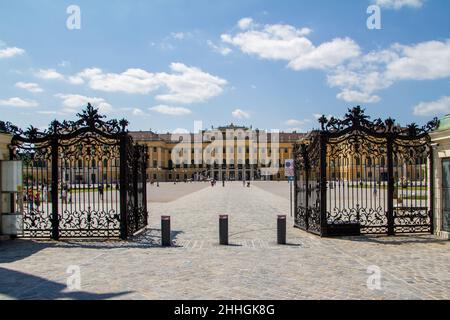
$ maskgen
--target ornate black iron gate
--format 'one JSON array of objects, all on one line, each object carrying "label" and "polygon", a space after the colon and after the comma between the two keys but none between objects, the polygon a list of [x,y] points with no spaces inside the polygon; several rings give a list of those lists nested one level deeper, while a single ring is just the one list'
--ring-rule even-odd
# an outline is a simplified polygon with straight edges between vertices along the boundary
[{"label": "ornate black iron gate", "polygon": [[433,184],[431,150],[428,132],[437,126],[437,118],[420,129],[415,123],[402,128],[391,119],[370,121],[361,108],[357,107],[347,113],[343,120],[332,118],[328,120],[324,117],[320,118],[321,130],[312,132],[309,137],[309,143],[296,146],[296,169],[295,198],[296,208],[295,223],[297,227],[324,236],[372,234],[429,233],[433,232],[432,188]]},{"label": "ornate black iron gate", "polygon": [[24,131],[8,123],[2,125],[13,135],[11,146],[11,159],[23,160],[23,185],[17,201],[18,211],[22,211],[22,232],[19,236],[31,238],[92,238],[96,237],[109,238],[119,237],[125,239],[147,226],[146,177],[147,150],[145,146],[136,145],[126,130],[128,124],[127,120],[115,120],[103,121],[104,116],[99,115],[98,110],[89,105],[79,116],[77,121],[52,122],[48,130],[42,132],[32,127]]}]

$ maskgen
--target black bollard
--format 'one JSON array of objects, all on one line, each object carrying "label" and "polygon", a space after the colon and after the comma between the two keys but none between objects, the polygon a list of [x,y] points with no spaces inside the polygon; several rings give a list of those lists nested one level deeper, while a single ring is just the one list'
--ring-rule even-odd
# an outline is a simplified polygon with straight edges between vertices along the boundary
[{"label": "black bollard", "polygon": [[286,215],[280,215],[278,216],[277,225],[277,240],[278,244],[283,245],[287,244],[286,243]]},{"label": "black bollard", "polygon": [[162,216],[161,219],[161,232],[162,246],[165,247],[169,247],[172,245],[171,240],[171,226],[170,216]]},{"label": "black bollard", "polygon": [[219,235],[220,245],[227,245],[229,244],[228,239],[228,215],[220,215],[219,220]]}]

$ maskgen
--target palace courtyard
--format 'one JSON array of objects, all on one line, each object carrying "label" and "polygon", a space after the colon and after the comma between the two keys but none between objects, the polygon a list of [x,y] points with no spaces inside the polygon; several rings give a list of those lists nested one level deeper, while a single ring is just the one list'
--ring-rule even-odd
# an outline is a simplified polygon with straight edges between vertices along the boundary
[{"label": "palace courtyard", "polygon": [[[40,241],[20,239],[0,242],[0,299],[305,299],[450,299],[450,242],[438,240],[429,235],[385,237],[321,238],[292,227],[293,219],[290,215],[288,182],[254,182],[249,189],[240,182],[227,182],[224,188],[220,182],[214,187],[207,183],[161,183],[159,187],[152,185],[148,187],[149,228],[131,241]],[[161,248],[160,219],[162,215],[171,215],[173,247]],[[218,216],[229,214],[230,246],[218,246]],[[276,218],[281,214],[288,215],[287,246],[276,245]],[[68,271],[76,267],[80,271],[79,290],[67,288]],[[375,269],[378,276],[373,282]]]}]

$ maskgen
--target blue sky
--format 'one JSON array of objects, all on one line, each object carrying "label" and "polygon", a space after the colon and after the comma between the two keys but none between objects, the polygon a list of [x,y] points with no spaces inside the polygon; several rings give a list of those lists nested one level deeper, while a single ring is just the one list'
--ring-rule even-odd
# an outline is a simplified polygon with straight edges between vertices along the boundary
[{"label": "blue sky", "polygon": [[[349,108],[358,105],[364,106],[372,117],[395,117],[402,123],[417,122],[421,124],[450,112],[450,2],[446,0],[366,0],[275,1],[263,0],[222,1],[188,0],[133,1],[105,0],[88,1],[20,0],[12,1],[0,0],[0,118],[22,126],[46,127],[52,119],[71,119],[89,100],[111,118],[128,118],[132,130],[171,131],[182,128],[193,131],[193,122],[200,119],[206,128],[234,122],[260,128],[305,131],[317,126],[316,116],[320,114],[340,116]],[[381,30],[367,29],[367,7],[375,3],[381,10]],[[65,25],[69,15],[66,11],[70,5],[77,5],[81,11],[81,29],[71,30]]]}]

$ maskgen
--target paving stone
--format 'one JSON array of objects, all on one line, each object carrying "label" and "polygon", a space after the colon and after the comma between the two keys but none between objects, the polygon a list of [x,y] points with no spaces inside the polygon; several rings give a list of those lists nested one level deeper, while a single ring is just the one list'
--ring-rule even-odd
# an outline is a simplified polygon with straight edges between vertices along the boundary
[{"label": "paving stone", "polygon": [[[288,196],[280,196],[289,190],[288,184],[277,183],[257,184],[245,189],[241,183],[235,182],[213,188],[193,188],[192,192],[183,191],[183,196],[176,201],[149,203],[150,214],[148,230],[133,241],[105,241],[101,242],[77,241],[63,242],[14,240],[0,243],[0,299],[245,299],[450,299],[450,242],[441,241],[429,236],[395,237],[360,237],[340,239],[323,239],[291,227],[294,223],[289,215]],[[160,215],[171,215],[174,248],[160,248]],[[276,244],[276,219],[278,214],[288,214],[287,238],[290,245],[281,247]],[[230,246],[218,246],[218,214],[229,214]],[[67,290],[68,266],[79,266],[81,273],[81,292]],[[377,266],[380,271],[381,290],[370,290],[367,285],[369,266]]]}]

